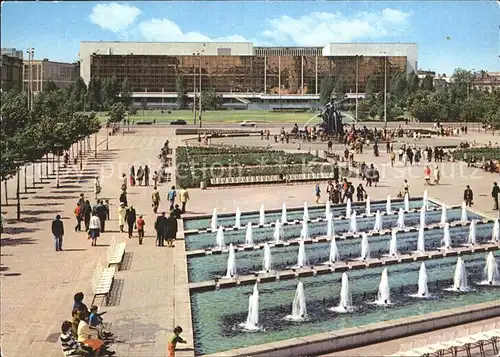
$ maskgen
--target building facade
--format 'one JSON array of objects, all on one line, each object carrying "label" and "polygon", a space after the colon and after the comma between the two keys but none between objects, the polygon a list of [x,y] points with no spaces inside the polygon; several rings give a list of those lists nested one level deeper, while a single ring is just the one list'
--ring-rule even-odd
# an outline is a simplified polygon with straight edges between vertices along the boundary
[{"label": "building facade", "polygon": [[1,56],[0,68],[1,66],[1,82],[0,87],[3,93],[12,89],[22,90],[23,68],[23,63],[22,59],[3,54]]},{"label": "building facade", "polygon": [[24,90],[28,90],[31,81],[33,90],[32,88],[34,94],[43,91],[45,85],[50,81],[55,83],[58,88],[66,88],[76,81],[79,76],[79,63],[69,63],[49,61],[47,58],[42,60],[24,61],[24,71],[23,80]]},{"label": "building facade", "polygon": [[87,85],[92,77],[108,77],[115,76],[119,81],[127,78],[134,94],[147,97],[146,93],[161,93],[164,97],[176,96],[177,90],[176,83],[181,77],[190,97],[195,90],[199,90],[201,72],[201,86],[203,90],[213,90],[229,98],[243,97],[252,98],[259,97],[285,96],[299,99],[318,97],[322,79],[328,76],[342,79],[347,93],[364,93],[369,76],[374,76],[382,91],[386,69],[388,77],[395,72],[409,73],[417,70],[417,44],[329,44],[324,47],[255,47],[250,42],[236,43],[219,42],[199,43],[94,42],[80,42],[80,74]]}]

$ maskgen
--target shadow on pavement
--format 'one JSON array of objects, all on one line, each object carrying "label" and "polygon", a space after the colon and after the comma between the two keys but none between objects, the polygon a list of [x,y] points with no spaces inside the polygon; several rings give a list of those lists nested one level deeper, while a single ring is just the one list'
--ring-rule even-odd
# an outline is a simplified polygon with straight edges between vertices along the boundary
[{"label": "shadow on pavement", "polygon": [[11,227],[8,226],[4,227],[4,233],[3,231],[2,235],[13,235],[27,233],[32,233],[38,229],[33,228],[17,227]]},{"label": "shadow on pavement", "polygon": [[8,238],[4,238],[0,239],[0,245],[1,247],[6,246],[15,246],[27,244],[35,244],[37,241],[31,238],[12,238],[6,237]]}]

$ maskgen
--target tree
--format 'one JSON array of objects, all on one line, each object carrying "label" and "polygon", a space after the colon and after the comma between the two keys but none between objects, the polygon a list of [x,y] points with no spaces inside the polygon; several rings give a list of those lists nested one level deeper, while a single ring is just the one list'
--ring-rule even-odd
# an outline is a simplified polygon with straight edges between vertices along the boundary
[{"label": "tree", "polygon": [[121,97],[122,101],[127,108],[130,108],[133,102],[131,89],[129,83],[128,77],[125,77],[121,84]]},{"label": "tree", "polygon": [[373,74],[368,77],[366,86],[365,90],[366,94],[369,98],[373,99],[378,92],[379,92],[379,88],[377,79],[378,75],[374,74]]},{"label": "tree", "polygon": [[358,121],[365,121],[369,119],[370,112],[371,106],[368,100],[362,100],[358,101]]},{"label": "tree", "polygon": [[124,104],[122,103],[114,103],[111,107],[109,113],[107,114],[109,117],[108,122],[113,123],[117,123],[122,121],[125,119],[125,115],[126,109]]},{"label": "tree", "polygon": [[93,111],[99,111],[101,108],[101,80],[97,77],[92,77],[89,82],[86,98],[85,100],[87,108]]},{"label": "tree", "polygon": [[49,81],[44,85],[43,90],[45,92],[49,92],[54,91],[59,89],[59,88],[53,81]]},{"label": "tree", "polygon": [[186,80],[184,76],[180,74],[179,73],[176,77],[176,84],[177,98],[177,102],[179,109],[182,109],[187,108],[187,103],[188,99],[186,85]]},{"label": "tree", "polygon": [[338,77],[335,83],[334,90],[336,99],[338,100],[340,99],[344,99],[346,94],[345,85],[345,83],[341,77]]},{"label": "tree", "polygon": [[202,108],[206,110],[216,110],[220,108],[221,104],[221,97],[217,95],[215,91],[213,90],[209,90],[207,91],[203,91],[201,95],[202,104]]},{"label": "tree", "polygon": [[331,76],[327,76],[321,80],[320,87],[320,100],[323,105],[324,105],[330,102],[335,83],[334,82],[332,77]]},{"label": "tree", "polygon": [[433,83],[433,78],[429,75],[427,74],[424,78],[421,83],[421,87],[423,90],[432,91],[433,91],[434,88]]},{"label": "tree", "polygon": [[408,76],[408,80],[407,78],[408,84],[408,92],[409,94],[417,92],[419,89],[419,79],[417,75],[413,70]]},{"label": "tree", "polygon": [[81,77],[78,77],[75,82],[71,90],[70,99],[74,102],[76,106],[76,110],[79,110],[84,111],[85,109],[84,103],[87,90],[87,85],[86,87],[85,83]]}]

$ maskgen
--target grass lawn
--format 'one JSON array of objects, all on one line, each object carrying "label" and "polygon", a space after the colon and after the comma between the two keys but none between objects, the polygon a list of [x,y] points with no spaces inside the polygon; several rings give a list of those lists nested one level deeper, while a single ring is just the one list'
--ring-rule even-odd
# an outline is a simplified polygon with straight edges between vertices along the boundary
[{"label": "grass lawn", "polygon": [[[237,123],[246,120],[250,121],[270,123],[274,122],[293,123],[306,123],[316,114],[311,112],[297,113],[287,113],[271,112],[263,110],[247,110],[229,111],[225,110],[223,111],[208,111],[203,113],[202,119],[204,123],[219,123],[223,122],[230,123]],[[162,114],[160,110],[147,110],[145,111],[139,110],[137,115],[131,116],[135,121],[147,120],[151,122],[154,118],[158,122],[169,122],[173,120],[181,119],[185,120],[190,125],[193,121],[193,112],[190,110],[173,110],[169,115],[166,111]],[[101,121],[107,121],[106,112],[98,112],[98,116]]]}]

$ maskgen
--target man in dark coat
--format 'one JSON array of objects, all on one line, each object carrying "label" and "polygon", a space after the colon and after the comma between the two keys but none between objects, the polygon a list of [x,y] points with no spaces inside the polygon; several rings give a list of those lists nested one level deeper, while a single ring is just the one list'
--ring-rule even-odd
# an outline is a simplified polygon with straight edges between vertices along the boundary
[{"label": "man in dark coat", "polygon": [[51,228],[54,239],[55,250],[58,251],[62,251],[62,242],[64,234],[64,227],[60,215],[57,215],[55,220],[52,222],[52,226]]},{"label": "man in dark coat", "polygon": [[168,247],[173,247],[173,242],[176,238],[176,236],[178,228],[177,219],[175,218],[175,214],[176,213],[172,212],[166,221],[166,236]]},{"label": "man in dark coat", "polygon": [[119,198],[119,202],[123,202],[126,207],[128,206],[127,194],[125,190],[123,190]]},{"label": "man in dark coat", "polygon": [[494,206],[493,210],[498,210],[499,208],[499,200],[500,188],[497,184],[497,182],[494,182],[491,194],[493,199]]},{"label": "man in dark coat", "polygon": [[163,213],[159,216],[158,216],[154,226],[157,233],[157,237],[156,241],[157,241],[156,245],[159,246],[164,246],[164,241],[166,237],[167,222],[167,218],[165,216],[165,212],[161,212]]},{"label": "man in dark coat", "polygon": [[106,208],[103,204],[103,200],[99,200],[97,205],[95,207],[95,211],[100,221],[101,226],[100,231],[101,233],[105,231],[105,223],[107,216],[108,213]]},{"label": "man in dark coat", "polygon": [[335,181],[339,181],[339,168],[337,163],[335,163],[333,169],[333,177],[334,175],[333,180]]},{"label": "man in dark coat", "polygon": [[466,190],[465,188],[463,198],[466,204],[466,206],[472,206],[473,202],[473,192],[468,184],[467,186],[466,184]]},{"label": "man in dark coat", "polygon": [[132,236],[133,230],[136,220],[136,212],[133,206],[128,207],[125,214],[125,221],[127,222],[128,228],[128,235],[130,239]]}]

